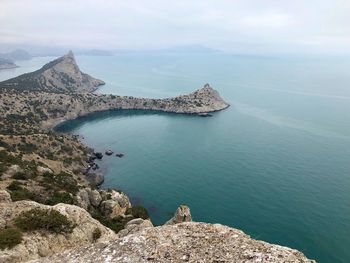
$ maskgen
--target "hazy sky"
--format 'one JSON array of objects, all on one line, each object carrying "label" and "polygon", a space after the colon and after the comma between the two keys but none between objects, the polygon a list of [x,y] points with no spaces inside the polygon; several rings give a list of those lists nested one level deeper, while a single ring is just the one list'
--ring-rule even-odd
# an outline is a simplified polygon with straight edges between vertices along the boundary
[{"label": "hazy sky", "polygon": [[350,0],[295,0],[291,1],[277,0],[230,0],[178,0],[172,1],[158,0],[5,0],[0,0],[0,43],[33,44],[107,49],[112,48],[135,49],[145,49],[200,44],[205,46],[237,52],[253,53],[286,52],[325,52],[350,53]]}]

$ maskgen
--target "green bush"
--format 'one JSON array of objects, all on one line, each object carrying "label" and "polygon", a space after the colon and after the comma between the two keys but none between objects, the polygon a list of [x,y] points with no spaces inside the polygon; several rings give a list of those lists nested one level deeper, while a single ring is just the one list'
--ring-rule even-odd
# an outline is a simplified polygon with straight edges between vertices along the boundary
[{"label": "green bush", "polygon": [[7,248],[10,249],[18,244],[20,244],[22,240],[22,234],[18,229],[12,228],[8,228],[6,229],[0,230],[0,249],[3,250]]},{"label": "green bush", "polygon": [[11,182],[11,184],[6,188],[11,191],[10,192],[11,197],[12,201],[29,200],[34,200],[34,194],[29,191],[25,188],[24,188],[22,183],[18,181],[15,180]]},{"label": "green bush", "polygon": [[98,240],[101,236],[102,234],[100,229],[99,228],[95,228],[92,235],[93,239],[94,242]]},{"label": "green bush", "polygon": [[22,230],[25,231],[46,230],[55,233],[71,233],[74,228],[73,223],[64,215],[55,210],[49,209],[43,209],[35,208],[28,211],[23,212],[15,218],[15,225]]},{"label": "green bush", "polygon": [[132,216],[136,218],[148,219],[149,217],[147,209],[140,205],[137,205],[133,207],[128,209],[127,211],[127,215],[128,214],[134,215]]},{"label": "green bush", "polygon": [[15,180],[14,181],[13,180],[7,188],[9,190],[13,191],[18,190],[22,190],[23,188],[22,186],[24,185],[20,182]]},{"label": "green bush", "polygon": [[90,206],[88,210],[92,217],[97,220],[103,225],[109,228],[115,232],[117,233],[125,227],[126,223],[132,219],[128,218],[123,218],[121,217],[112,219],[104,216],[105,215],[102,215],[100,211],[91,206]]},{"label": "green bush", "polygon": [[73,198],[69,193],[65,192],[54,192],[48,199],[46,202],[47,205],[54,205],[60,203],[73,204]]},{"label": "green bush", "polygon": [[48,190],[61,191],[65,191],[74,194],[78,192],[79,188],[76,180],[69,174],[64,172],[60,172],[62,173],[56,175],[54,174],[44,174],[44,177],[42,185]]}]

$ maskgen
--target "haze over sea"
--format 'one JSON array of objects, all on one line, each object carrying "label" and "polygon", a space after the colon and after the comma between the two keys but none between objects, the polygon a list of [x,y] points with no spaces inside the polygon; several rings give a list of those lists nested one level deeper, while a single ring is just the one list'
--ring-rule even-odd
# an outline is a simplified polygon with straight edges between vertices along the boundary
[{"label": "haze over sea", "polygon": [[[148,208],[154,224],[163,224],[180,204],[184,203],[190,206],[194,220],[224,224],[241,229],[255,238],[295,248],[321,263],[350,262],[350,58],[313,57],[305,58],[237,56],[220,53],[204,54],[150,54],[138,53],[104,57],[78,56],[76,60],[83,71],[106,82],[97,92],[144,97],[157,97],[162,98],[191,92],[208,82],[232,105],[229,109],[215,113],[212,118],[139,111],[118,111],[99,113],[65,123],[59,130],[82,135],[86,143],[98,151],[109,149],[126,154],[124,158],[106,157],[99,164],[106,177],[102,187],[115,187],[127,193],[134,203],[140,203]],[[1,80],[37,69],[54,58],[45,57],[19,63],[21,67],[16,69],[0,71]]]}]

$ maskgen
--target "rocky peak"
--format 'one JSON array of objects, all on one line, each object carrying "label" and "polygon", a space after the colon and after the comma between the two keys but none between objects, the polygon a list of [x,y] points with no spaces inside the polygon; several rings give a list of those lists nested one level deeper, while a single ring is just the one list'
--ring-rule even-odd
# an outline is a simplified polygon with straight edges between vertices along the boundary
[{"label": "rocky peak", "polygon": [[20,90],[43,91],[50,92],[69,93],[92,92],[99,86],[104,84],[104,82],[94,78],[85,73],[81,72],[75,60],[73,52],[69,51],[67,54],[46,64],[40,69],[31,73],[27,73],[0,83],[0,89],[13,89]]}]

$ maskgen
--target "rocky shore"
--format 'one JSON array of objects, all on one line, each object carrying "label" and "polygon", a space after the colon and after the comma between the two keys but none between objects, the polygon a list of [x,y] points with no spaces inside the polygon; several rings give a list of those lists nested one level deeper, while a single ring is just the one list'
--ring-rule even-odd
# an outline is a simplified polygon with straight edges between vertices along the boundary
[{"label": "rocky shore", "polygon": [[[76,136],[55,133],[52,128],[63,121],[70,120],[94,112],[121,109],[153,110],[186,114],[196,114],[205,118],[212,112],[224,109],[229,106],[209,84],[191,94],[165,99],[149,99],[126,96],[104,95],[91,93],[104,82],[81,72],[75,61],[73,53],[68,54],[43,66],[40,70],[22,75],[0,83],[0,262],[24,262],[28,260],[35,262],[229,262],[312,262],[298,251],[252,239],[239,230],[219,225],[192,222],[191,210],[185,205],[181,205],[170,220],[164,226],[154,227],[145,208],[139,205],[132,206],[128,198],[123,192],[112,189],[101,190],[97,187],[103,180],[103,175],[94,171],[98,168],[93,159],[104,157],[102,153],[96,153],[81,143]],[[113,155],[113,151],[107,150],[105,155]],[[121,153],[116,153],[116,157],[123,157]]]}]

